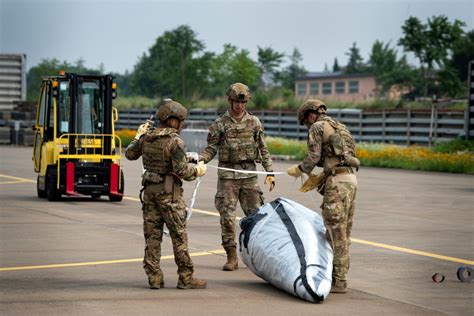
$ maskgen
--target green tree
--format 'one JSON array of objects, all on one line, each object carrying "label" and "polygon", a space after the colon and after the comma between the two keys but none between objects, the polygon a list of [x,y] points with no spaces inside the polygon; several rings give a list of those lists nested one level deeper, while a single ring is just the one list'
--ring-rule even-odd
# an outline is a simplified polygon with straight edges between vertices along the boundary
[{"label": "green tree", "polygon": [[339,66],[337,58],[335,58],[332,70],[333,72],[337,72],[341,70],[340,66]]},{"label": "green tree", "polygon": [[169,96],[184,99],[200,93],[206,87],[212,55],[211,53],[204,53],[204,43],[196,38],[196,34],[188,25],[182,25],[171,31],[166,31],[162,36],[158,37],[155,43],[149,50],[148,54],[143,54],[139,61],[135,66],[130,82],[133,93],[153,97]]},{"label": "green tree", "polygon": [[51,59],[44,59],[37,65],[33,67],[28,71],[27,78],[27,101],[37,101],[39,94],[41,82],[43,76],[49,76],[58,75],[59,71],[63,70],[67,72],[94,75],[98,75],[103,73],[103,67],[100,69],[90,69],[85,67],[85,61],[81,58],[76,61],[74,65],[66,61],[60,62],[58,59],[55,58]]},{"label": "green tree", "polygon": [[451,60],[449,62],[450,67],[454,69],[457,73],[458,78],[462,82],[466,82],[468,75],[468,65],[470,61],[474,61],[474,30],[471,30],[462,36],[460,40],[456,42],[455,46],[453,48],[453,52]]},{"label": "green tree", "polygon": [[396,85],[400,87],[411,87],[415,84],[413,80],[415,74],[406,61],[406,56],[402,56],[399,60],[397,57],[397,52],[394,48],[390,47],[390,43],[385,44],[378,40],[373,44],[368,63],[367,70],[375,76],[380,95],[383,95],[390,90],[392,86]]},{"label": "green tree", "polygon": [[114,81],[117,83],[118,87],[118,92],[117,92],[119,96],[129,96],[131,95],[130,82],[130,78],[131,76],[127,69],[124,74],[114,73],[110,73],[115,77]]},{"label": "green tree", "polygon": [[280,66],[282,62],[285,55],[281,53],[274,51],[271,47],[266,48],[262,48],[258,46],[258,64],[260,68],[262,75],[262,82],[265,88],[266,86],[266,82],[272,82],[277,72],[277,70]]},{"label": "green tree", "polygon": [[294,89],[294,82],[297,77],[304,76],[307,72],[301,64],[303,59],[302,55],[297,48],[294,48],[293,53],[289,56],[290,64],[286,67],[279,73],[277,74],[276,79],[280,82],[283,87],[291,90],[292,92]]},{"label": "green tree", "polygon": [[[425,25],[417,17],[411,17],[407,19],[402,27],[404,36],[399,40],[398,44],[403,46],[405,52],[413,52],[416,57],[419,61],[424,80],[423,96],[427,97],[430,84],[433,84],[433,79],[439,79],[434,70],[444,69],[448,60],[449,56],[456,44],[462,37],[464,33],[462,27],[466,25],[463,21],[456,20],[452,24],[445,15],[430,17]],[[451,73],[449,69],[445,69],[446,73]]]},{"label": "green tree", "polygon": [[248,50],[239,50],[237,47],[230,44],[225,44],[222,53],[217,55],[212,58],[209,77],[210,77],[210,82],[209,96],[221,96],[225,92],[229,85],[235,82],[240,82],[244,83],[254,90],[258,87],[262,72],[258,64],[250,58]]},{"label": "green tree", "polygon": [[347,66],[345,68],[345,72],[350,74],[351,73],[362,73],[366,71],[366,68],[362,57],[360,53],[360,49],[357,47],[355,42],[354,41],[353,45],[346,54],[349,58]]}]

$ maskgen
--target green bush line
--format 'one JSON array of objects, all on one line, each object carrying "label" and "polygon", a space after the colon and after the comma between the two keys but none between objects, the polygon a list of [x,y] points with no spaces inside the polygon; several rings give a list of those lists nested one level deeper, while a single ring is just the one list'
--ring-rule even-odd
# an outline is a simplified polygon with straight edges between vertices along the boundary
[{"label": "green bush line", "polygon": [[[376,99],[369,101],[345,102],[333,100],[324,100],[329,104],[331,108],[343,109],[344,108],[369,109],[384,109],[388,110],[403,109],[430,109],[432,104],[428,102],[400,101]],[[276,96],[258,92],[248,104],[248,109],[252,110],[256,109],[293,110],[297,109],[301,104],[301,100],[297,99],[292,96]],[[151,98],[140,96],[122,96],[119,94],[113,105],[119,109],[128,109],[139,108],[141,109],[156,108],[162,99],[158,98]],[[227,99],[223,97],[219,97],[212,99],[184,100],[179,100],[184,105],[189,108],[195,108],[206,109],[211,108],[224,109],[228,107]],[[465,109],[467,105],[467,101],[460,102],[451,104],[444,108],[452,110],[461,110]]]},{"label": "green bush line", "polygon": [[[440,152],[454,155],[460,151],[468,152],[472,157],[469,163],[459,162],[449,163],[432,159],[426,159],[418,157],[380,157],[368,159],[362,157],[361,162],[362,167],[371,167],[394,168],[411,170],[432,171],[470,174],[474,174],[474,141],[469,141],[457,139],[450,142],[446,142],[437,144],[432,148],[432,152]],[[267,143],[269,150],[272,155],[281,155],[290,156],[292,160],[299,161],[303,160],[307,152],[306,142],[275,137],[267,137]],[[382,151],[386,145],[382,144],[358,144],[358,148],[362,148],[371,152]],[[132,141],[133,136],[121,137],[123,149]]]}]

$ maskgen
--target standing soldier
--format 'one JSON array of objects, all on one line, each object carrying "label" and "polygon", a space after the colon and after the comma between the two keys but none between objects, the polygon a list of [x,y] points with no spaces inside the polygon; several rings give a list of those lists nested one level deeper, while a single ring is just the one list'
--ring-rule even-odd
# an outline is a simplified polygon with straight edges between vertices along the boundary
[{"label": "standing soldier", "polygon": [[181,104],[170,99],[165,99],[161,104],[156,114],[160,122],[159,128],[154,128],[145,123],[140,126],[134,139],[127,148],[125,155],[130,160],[135,160],[142,156],[143,164],[145,171],[142,177],[143,191],[142,211],[143,210],[145,244],[144,268],[148,277],[150,288],[157,289],[164,287],[163,273],[160,268],[161,246],[163,235],[163,224],[167,225],[172,242],[175,260],[178,267],[179,278],[177,288],[182,289],[202,289],[206,287],[207,281],[193,278],[193,264],[188,251],[186,225],[187,211],[183,197],[182,180],[190,181],[205,174],[206,166],[202,163],[194,167],[188,164],[186,159],[184,142],[179,136],[183,123],[187,116],[187,110]]},{"label": "standing soldier", "polygon": [[355,202],[357,187],[357,180],[352,168],[358,168],[359,164],[358,160],[355,156],[355,143],[352,136],[345,126],[326,115],[326,106],[322,101],[315,99],[308,99],[298,110],[298,118],[300,125],[308,126],[308,138],[307,142],[308,150],[307,155],[301,164],[290,167],[287,172],[290,176],[299,177],[304,173],[310,174],[316,165],[323,168],[324,177],[318,190],[323,195],[322,214],[327,231],[327,236],[331,243],[334,251],[333,272],[333,284],[331,292],[336,293],[347,293],[347,275],[349,267],[349,250],[351,230],[355,208]]},{"label": "standing soldier", "polygon": [[[227,91],[228,101],[230,106],[227,112],[220,117],[210,126],[207,140],[208,146],[200,153],[200,160],[208,163],[218,152],[219,167],[241,170],[255,171],[257,162],[261,163],[266,172],[272,172],[272,162],[265,141],[263,127],[260,121],[257,117],[246,111],[246,104],[252,98],[249,88],[241,83],[233,83]],[[235,225],[237,200],[239,201],[245,215],[249,215],[264,203],[263,193],[257,183],[257,174],[243,173],[226,170],[218,170],[217,192],[215,196],[215,205],[220,214],[220,219],[222,243],[227,255],[227,261],[223,267],[223,271],[232,271],[238,269],[238,262],[235,238],[236,230]],[[272,191],[275,185],[275,176],[268,173],[264,183],[269,185],[269,190]]]}]

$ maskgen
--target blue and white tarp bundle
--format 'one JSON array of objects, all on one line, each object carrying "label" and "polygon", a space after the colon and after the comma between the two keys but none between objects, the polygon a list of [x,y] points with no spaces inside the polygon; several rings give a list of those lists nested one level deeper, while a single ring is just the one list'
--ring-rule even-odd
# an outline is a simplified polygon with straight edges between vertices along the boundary
[{"label": "blue and white tarp bundle", "polygon": [[242,260],[251,271],[274,286],[303,299],[313,302],[320,302],[326,299],[331,289],[333,257],[332,248],[326,238],[323,220],[319,214],[291,200],[283,198],[279,198],[262,206],[253,214],[241,219],[240,223],[241,231],[239,239],[239,253]]}]

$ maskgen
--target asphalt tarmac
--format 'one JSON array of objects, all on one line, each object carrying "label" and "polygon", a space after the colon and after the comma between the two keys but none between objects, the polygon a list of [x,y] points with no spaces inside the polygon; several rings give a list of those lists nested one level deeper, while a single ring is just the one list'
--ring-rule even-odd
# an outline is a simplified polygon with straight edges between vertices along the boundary
[{"label": "asphalt tarmac", "polygon": [[[122,161],[125,178],[125,199],[121,202],[109,202],[105,196],[99,199],[67,197],[58,202],[50,202],[36,197],[36,176],[31,159],[32,147],[0,146],[0,315],[273,315],[442,315],[474,315],[474,283],[460,282],[455,275],[460,266],[474,267],[474,176],[468,175],[362,167],[358,173],[359,187],[351,247],[351,266],[349,274],[349,292],[345,294],[331,294],[323,304],[312,304],[275,288],[257,277],[240,262],[240,269],[232,272],[221,271],[225,258],[220,243],[219,218],[214,206],[217,176],[215,169],[209,168],[199,187],[192,217],[188,225],[189,247],[195,266],[196,277],[208,279],[208,288],[204,290],[176,290],[177,274],[169,238],[164,238],[161,263],[165,274],[166,288],[150,291],[142,265],[143,248],[142,217],[138,193],[140,187],[141,161]],[[278,175],[275,189],[271,194],[263,184],[263,176],[259,180],[268,202],[278,197],[285,197],[296,201],[320,213],[321,196],[317,192],[299,193],[300,183],[286,175]],[[293,162],[274,162],[274,171],[285,171]],[[185,183],[186,202],[190,198],[195,182]],[[434,283],[431,277],[435,272],[445,275],[444,283]]]}]

